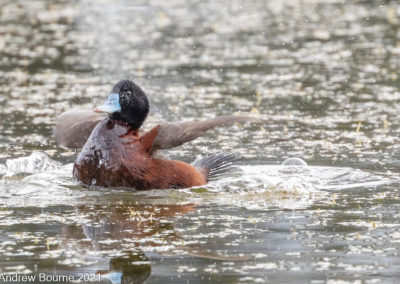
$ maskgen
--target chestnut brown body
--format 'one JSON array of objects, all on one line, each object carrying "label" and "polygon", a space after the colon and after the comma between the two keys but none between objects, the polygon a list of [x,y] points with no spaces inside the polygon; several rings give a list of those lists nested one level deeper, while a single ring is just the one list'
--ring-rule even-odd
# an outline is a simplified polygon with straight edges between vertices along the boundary
[{"label": "chestnut brown body", "polygon": [[76,179],[87,185],[92,185],[108,187],[132,187],[138,190],[151,189],[179,188],[203,185],[207,182],[207,173],[202,173],[202,169],[197,169],[191,165],[181,161],[165,160],[155,158],[150,154],[153,143],[158,133],[158,126],[146,133],[140,135],[138,130],[133,130],[128,124],[108,118],[100,122],[94,129],[74,164],[73,174]]}]

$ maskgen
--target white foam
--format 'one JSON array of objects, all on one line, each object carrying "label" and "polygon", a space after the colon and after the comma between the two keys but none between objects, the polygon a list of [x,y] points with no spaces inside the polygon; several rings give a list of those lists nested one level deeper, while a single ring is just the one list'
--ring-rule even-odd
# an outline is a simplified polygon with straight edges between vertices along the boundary
[{"label": "white foam", "polygon": [[[240,171],[228,175],[199,188],[194,188],[179,190],[158,190],[132,193],[132,195],[156,196],[165,202],[171,196],[179,196],[175,201],[203,203],[215,203],[223,205],[231,205],[253,209],[265,209],[276,208],[293,209],[306,208],[330,194],[329,191],[365,187],[372,187],[397,181],[388,178],[351,168],[306,166],[302,162],[288,165],[266,165],[244,166],[239,167]],[[45,206],[51,204],[62,204],[79,203],[83,197],[87,197],[104,194],[106,192],[110,193],[112,189],[85,190],[83,189],[69,190],[77,185],[72,176],[72,164],[64,165],[51,159],[43,153],[36,152],[28,157],[13,159],[6,162],[7,167],[0,168],[0,170],[6,171],[6,177],[21,173],[34,173],[20,180],[14,180],[10,179],[0,180],[0,203],[8,205],[22,205],[33,204],[37,206]]]},{"label": "white foam", "polygon": [[50,170],[57,169],[63,165],[59,162],[55,161],[50,158],[45,154],[41,152],[33,152],[30,156],[26,157],[22,157],[14,159],[8,159],[5,166],[0,164],[0,173],[5,177],[10,177],[15,175],[24,173],[31,174],[38,173]]}]

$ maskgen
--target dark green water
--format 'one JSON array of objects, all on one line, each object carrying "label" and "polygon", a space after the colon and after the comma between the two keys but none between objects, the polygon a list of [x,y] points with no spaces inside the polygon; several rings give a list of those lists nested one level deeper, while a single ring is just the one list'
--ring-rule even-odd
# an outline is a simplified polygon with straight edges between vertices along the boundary
[{"label": "dark green water", "polygon": [[[400,116],[397,105],[400,101],[400,5],[395,1],[286,0],[282,1],[70,1],[25,1],[1,0],[0,8],[0,284],[4,275],[35,275],[38,284],[40,272],[50,276],[71,275],[79,279],[81,273],[92,273],[97,281],[100,274],[104,283],[319,283],[400,283],[400,163],[399,156]],[[170,157],[190,162],[200,155],[222,151],[240,154],[242,172],[194,189],[137,192],[121,189],[85,189],[72,180],[72,163],[78,153],[55,145],[52,132],[57,115],[71,108],[91,108],[104,101],[113,84],[124,78],[132,79],[144,89],[150,98],[152,112],[144,128],[148,129],[159,122],[204,119],[226,114],[251,112],[268,120],[265,125],[241,125],[216,130],[197,140],[166,152]],[[280,166],[289,157],[300,157],[308,163],[308,167]],[[48,278],[48,282],[63,282]]]}]

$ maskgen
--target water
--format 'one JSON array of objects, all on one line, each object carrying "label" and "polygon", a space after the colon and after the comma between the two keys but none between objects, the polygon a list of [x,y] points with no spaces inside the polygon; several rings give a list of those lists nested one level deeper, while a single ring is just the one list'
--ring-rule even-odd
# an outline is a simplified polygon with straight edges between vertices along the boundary
[{"label": "water", "polygon": [[[229,5],[216,1],[51,1],[22,1],[2,0],[0,9],[0,273],[71,275],[79,279],[81,273],[88,273],[105,283],[211,283],[396,283],[400,282],[399,185],[399,104],[400,5],[395,1],[324,1],[320,0],[286,1],[231,1]],[[200,155],[225,151],[241,155],[239,171],[201,187],[191,189],[137,192],[125,189],[83,188],[72,179],[72,164],[77,152],[56,146],[51,132],[58,114],[72,108],[89,109],[104,101],[113,84],[121,78],[131,78],[145,90],[151,102],[151,112],[145,128],[150,128],[161,121],[194,120],[235,113],[252,113],[268,120],[265,125],[238,125],[209,132],[206,136],[167,152],[170,157],[190,162]],[[282,163],[289,157],[301,158],[306,164]]]}]

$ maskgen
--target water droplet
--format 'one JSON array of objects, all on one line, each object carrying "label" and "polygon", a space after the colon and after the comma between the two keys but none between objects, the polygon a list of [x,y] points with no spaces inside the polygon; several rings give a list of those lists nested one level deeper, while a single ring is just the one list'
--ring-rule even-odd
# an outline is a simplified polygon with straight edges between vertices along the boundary
[{"label": "water droplet", "polygon": [[308,166],[306,162],[303,160],[299,158],[289,158],[285,160],[281,165],[286,166],[295,166],[306,167]]}]

